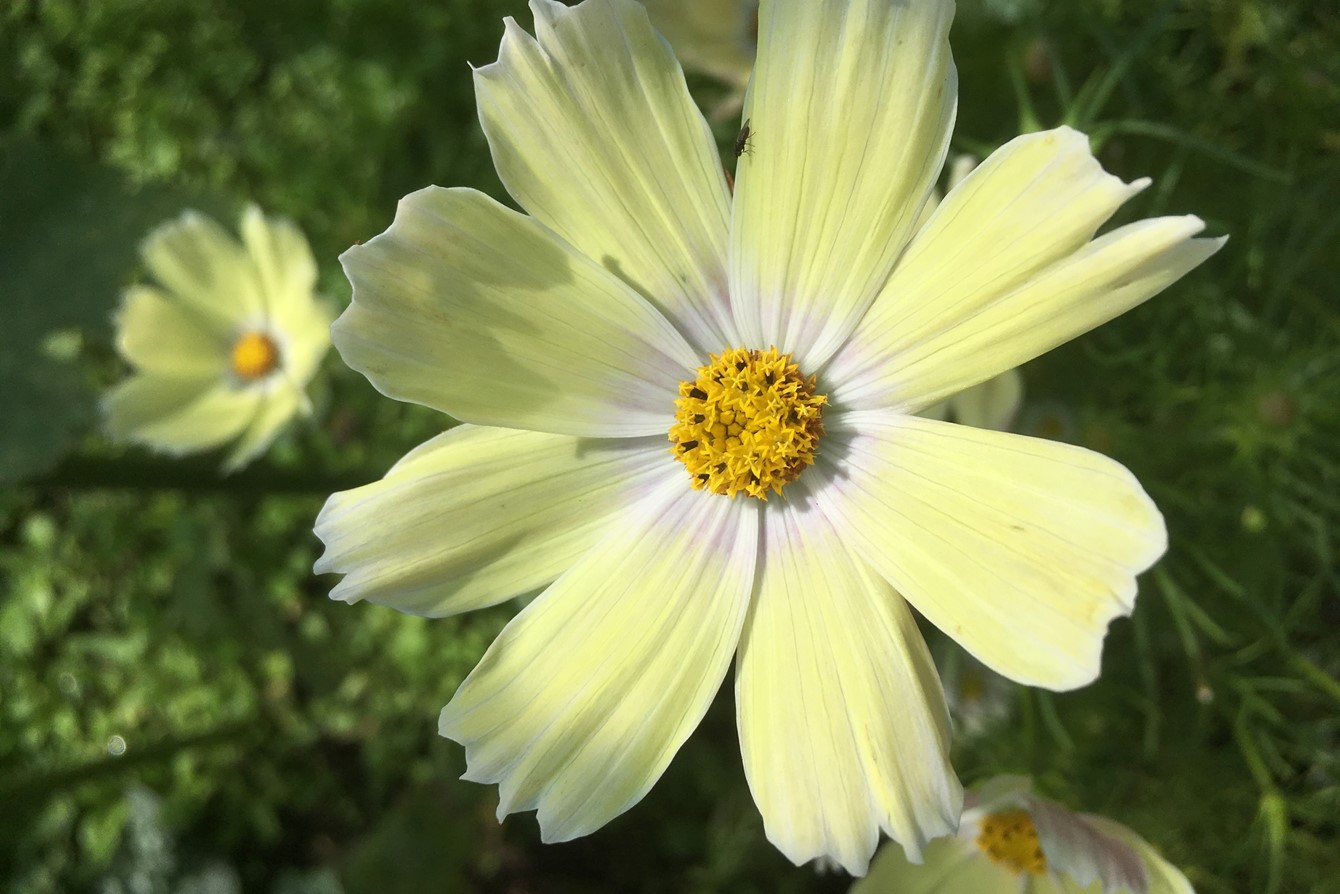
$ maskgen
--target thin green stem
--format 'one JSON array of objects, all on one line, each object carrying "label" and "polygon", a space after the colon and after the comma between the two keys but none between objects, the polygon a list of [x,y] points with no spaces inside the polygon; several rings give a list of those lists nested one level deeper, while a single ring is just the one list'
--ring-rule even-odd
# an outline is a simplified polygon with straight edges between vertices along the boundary
[{"label": "thin green stem", "polygon": [[104,757],[66,767],[8,774],[0,778],[0,803],[34,805],[48,796],[84,784],[122,775],[138,768],[163,762],[184,751],[197,748],[217,748],[234,743],[255,733],[259,722],[255,717],[247,717],[192,735],[169,737],[126,751],[124,755]]},{"label": "thin green stem", "polygon": [[67,459],[47,474],[23,483],[19,487],[37,490],[92,490],[99,489],[176,490],[201,493],[218,492],[233,494],[269,494],[274,493],[324,495],[358,486],[380,477],[379,473],[326,473],[321,471],[297,472],[259,464],[232,475],[223,475],[215,465],[193,460],[75,457]]}]

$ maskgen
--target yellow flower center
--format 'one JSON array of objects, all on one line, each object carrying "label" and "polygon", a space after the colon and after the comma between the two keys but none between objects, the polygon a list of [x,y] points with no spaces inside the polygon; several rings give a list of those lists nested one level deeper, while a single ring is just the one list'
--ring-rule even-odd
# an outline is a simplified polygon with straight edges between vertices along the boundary
[{"label": "yellow flower center", "polygon": [[991,860],[1017,874],[1026,872],[1040,876],[1047,870],[1047,861],[1028,811],[1017,809],[985,816],[980,822],[976,845]]},{"label": "yellow flower center", "polygon": [[276,369],[279,363],[279,348],[271,337],[259,331],[249,331],[240,336],[233,345],[231,356],[232,369],[235,375],[246,381],[253,381],[264,377]]},{"label": "yellow flower center", "polygon": [[681,383],[676,408],[676,422],[669,431],[673,455],[688,468],[693,488],[733,497],[742,492],[766,501],[769,490],[780,494],[784,485],[796,479],[814,460],[816,447],[823,430],[821,415],[826,396],[815,393],[815,377],[804,378],[790,356],[770,348],[766,351],[731,349],[710,357],[712,362],[698,369],[696,380]]}]

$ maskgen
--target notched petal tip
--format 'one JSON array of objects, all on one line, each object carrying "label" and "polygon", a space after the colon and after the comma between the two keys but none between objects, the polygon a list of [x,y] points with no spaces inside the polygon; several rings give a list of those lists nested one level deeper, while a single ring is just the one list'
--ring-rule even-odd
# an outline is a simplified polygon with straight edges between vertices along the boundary
[{"label": "notched petal tip", "polygon": [[516,63],[518,54],[529,52],[536,52],[544,56],[543,49],[532,35],[510,15],[503,19],[504,32],[499,45],[498,59],[480,66],[472,66],[472,73],[477,89],[485,82],[506,82],[509,71]]},{"label": "notched petal tip", "polygon": [[603,539],[509,623],[439,716],[439,733],[464,745],[469,779],[499,784],[499,814],[535,809],[546,841],[563,841],[591,832],[632,807],[650,789],[705,712],[735,652],[750,587],[758,541],[755,515],[740,519],[729,502],[702,500],[702,495],[664,482],[635,514],[622,516]]}]

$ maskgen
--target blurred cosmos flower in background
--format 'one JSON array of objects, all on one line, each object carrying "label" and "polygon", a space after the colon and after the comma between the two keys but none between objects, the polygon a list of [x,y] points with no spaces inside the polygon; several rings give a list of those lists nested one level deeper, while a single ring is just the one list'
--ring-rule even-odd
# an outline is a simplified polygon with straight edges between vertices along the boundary
[{"label": "blurred cosmos flower in background", "polygon": [[947,39],[952,3],[855,0],[761,5],[759,55],[745,112],[757,136],[729,192],[711,133],[688,93],[678,64],[632,0],[534,1],[536,39],[508,19],[498,62],[474,71],[480,115],[500,177],[527,217],[469,189],[426,188],[403,199],[390,230],[342,256],[355,299],[333,328],[340,355],[386,395],[436,408],[466,423],[414,449],[380,481],[330,497],[316,524],[326,548],[316,570],[346,574],[331,596],[442,617],[544,589],[501,633],[440,715],[440,732],[466,746],[467,779],[500,784],[499,816],[536,809],[545,841],[564,841],[595,830],[642,799],[704,714],[736,655],[736,708],[745,771],[770,839],[795,863],[826,855],[862,875],[884,829],[916,860],[929,840],[958,828],[962,793],[948,760],[949,726],[942,689],[908,602],[992,669],[1024,683],[1068,690],[1095,679],[1107,623],[1133,609],[1135,577],[1165,551],[1162,517],[1126,468],[1086,449],[914,416],[1144,302],[1214,253],[1223,241],[1191,238],[1204,226],[1195,216],[1143,220],[1092,238],[1120,205],[1143,188],[1103,172],[1083,135],[1066,128],[1016,138],[992,155],[917,226],[945,158],[958,95]]},{"label": "blurred cosmos flower in background", "polygon": [[910,863],[898,847],[885,847],[876,857],[867,876],[854,884],[850,894],[1095,894],[1191,894],[1193,889],[1186,877],[1129,828],[1103,817],[1075,813],[1056,803],[1034,796],[1028,778],[1000,775],[969,792],[957,835],[935,840],[926,848],[924,864]]},{"label": "blurred cosmos flower in background", "polygon": [[254,206],[248,206],[241,218],[241,242],[199,212],[190,211],[152,231],[141,248],[145,264],[156,284],[128,288],[117,318],[117,347],[135,373],[105,396],[106,431],[113,440],[138,443],[172,455],[200,451],[232,443],[223,470],[236,471],[265,450],[292,416],[311,412],[305,389],[329,347],[333,309],[314,295],[317,269],[304,235],[289,221],[267,218]]},{"label": "blurred cosmos flower in background", "polygon": [[950,642],[944,642],[934,652],[955,734],[967,740],[975,739],[988,733],[1006,720],[1012,712],[1017,694],[1016,687],[1008,679],[996,673]]}]

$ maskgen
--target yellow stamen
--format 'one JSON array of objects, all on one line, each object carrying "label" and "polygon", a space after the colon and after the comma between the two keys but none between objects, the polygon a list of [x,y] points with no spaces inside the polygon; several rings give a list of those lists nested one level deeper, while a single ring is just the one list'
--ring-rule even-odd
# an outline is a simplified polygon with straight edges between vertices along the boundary
[{"label": "yellow stamen", "polygon": [[279,349],[274,340],[263,332],[249,331],[240,336],[234,343],[231,354],[232,369],[235,375],[246,381],[252,381],[265,377],[279,366]]},{"label": "yellow stamen", "polygon": [[980,822],[976,845],[991,860],[1017,874],[1028,873],[1041,876],[1047,869],[1047,861],[1028,811],[1017,809],[985,816]]},{"label": "yellow stamen", "polygon": [[781,494],[782,486],[796,479],[814,460],[816,447],[823,430],[821,415],[828,398],[815,393],[815,377],[804,378],[789,354],[781,354],[773,347],[766,351],[731,349],[710,357],[712,362],[698,369],[696,380],[680,383],[676,420],[669,433],[674,456],[687,467],[693,488],[733,497],[741,492],[765,500],[769,491]]}]

